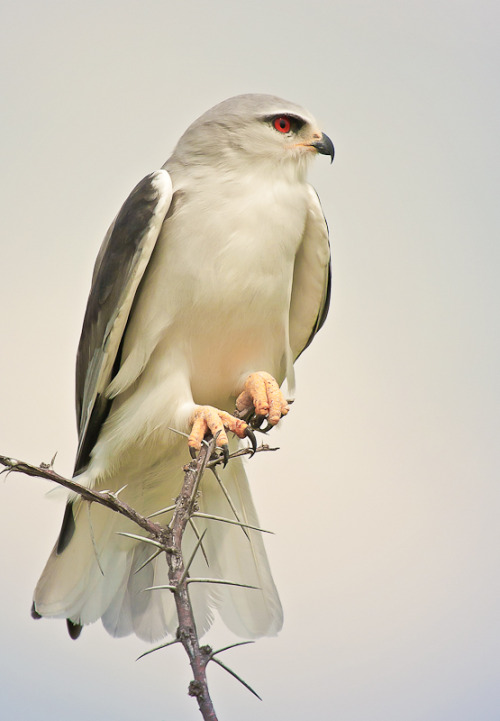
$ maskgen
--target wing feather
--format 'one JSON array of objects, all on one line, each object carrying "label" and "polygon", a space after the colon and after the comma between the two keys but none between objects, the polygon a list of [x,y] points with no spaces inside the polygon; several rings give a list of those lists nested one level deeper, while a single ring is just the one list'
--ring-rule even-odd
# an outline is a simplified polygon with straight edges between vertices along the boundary
[{"label": "wing feather", "polygon": [[172,195],[172,184],[168,171],[158,170],[148,175],[135,187],[123,205],[107,234],[97,257],[78,350],[76,372],[76,405],[79,440],[74,474],[84,471],[102,425],[108,414],[111,401],[105,395],[105,390],[117,370],[122,340],[136,293],[152,254],[162,225],[170,206]]},{"label": "wing feather", "polygon": [[317,195],[313,188],[309,185],[310,204],[302,241],[296,256],[294,271],[289,319],[290,335],[290,344],[294,360],[302,353],[325,322],[329,308],[331,292],[331,256],[327,224]]}]

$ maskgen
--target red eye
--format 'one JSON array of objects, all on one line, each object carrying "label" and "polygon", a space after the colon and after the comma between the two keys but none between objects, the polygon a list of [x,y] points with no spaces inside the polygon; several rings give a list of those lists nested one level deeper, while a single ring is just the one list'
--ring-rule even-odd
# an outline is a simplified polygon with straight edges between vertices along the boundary
[{"label": "red eye", "polygon": [[282,133],[288,133],[291,127],[291,123],[289,118],[285,116],[281,116],[276,118],[275,118],[273,122],[274,128],[278,131]]}]

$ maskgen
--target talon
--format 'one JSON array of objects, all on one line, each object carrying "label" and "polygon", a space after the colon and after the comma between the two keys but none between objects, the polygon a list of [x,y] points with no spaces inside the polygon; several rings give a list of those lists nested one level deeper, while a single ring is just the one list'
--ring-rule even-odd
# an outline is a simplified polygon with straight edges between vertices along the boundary
[{"label": "talon", "polygon": [[223,461],[223,467],[227,467],[226,466],[229,460],[229,449],[228,444],[224,444],[221,448]]},{"label": "talon", "polygon": [[254,432],[250,429],[252,428],[247,427],[245,430],[245,437],[249,438],[251,445],[252,449],[252,453],[250,457],[253,456],[257,449],[257,441]]},{"label": "talon", "polygon": [[246,422],[233,416],[226,412],[210,406],[198,406],[195,410],[191,419],[192,427],[191,434],[189,435],[188,444],[191,454],[193,450],[197,452],[200,448],[206,434],[211,434],[216,440],[216,446],[222,450],[225,466],[229,458],[228,441],[226,430],[233,432],[240,438],[245,438],[245,432],[248,427]]},{"label": "talon", "polygon": [[188,446],[190,454],[192,459],[196,459],[197,455],[197,449],[192,446]]},{"label": "talon", "polygon": [[251,421],[251,423],[252,427],[256,429],[260,429],[266,418],[264,415],[255,415],[255,413]]},{"label": "talon", "polygon": [[269,373],[262,371],[250,374],[245,382],[243,390],[238,397],[236,401],[236,407],[240,415],[246,413],[253,405],[254,413],[254,417],[251,422],[253,428],[259,428],[266,417],[269,425],[264,432],[266,432],[272,427],[277,424],[280,419],[289,412],[289,406],[276,381]]}]

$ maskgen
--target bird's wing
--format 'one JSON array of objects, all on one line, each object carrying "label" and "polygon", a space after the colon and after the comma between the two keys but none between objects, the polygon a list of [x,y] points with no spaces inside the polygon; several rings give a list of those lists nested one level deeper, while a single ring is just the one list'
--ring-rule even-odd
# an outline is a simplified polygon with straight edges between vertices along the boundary
[{"label": "bird's wing", "polygon": [[331,290],[330,248],[327,224],[317,195],[313,188],[309,185],[309,200],[308,213],[302,241],[296,256],[289,316],[290,342],[294,360],[302,353],[325,322],[329,309]]},{"label": "bird's wing", "polygon": [[133,190],[123,205],[104,240],[96,262],[77,355],[76,376],[76,405],[79,441],[75,466],[75,475],[86,469],[90,454],[109,411],[110,401],[105,394],[105,390],[119,366],[121,344],[131,309],[140,283],[153,252],[158,236],[172,199],[172,183],[167,170],[157,170],[144,178]]}]

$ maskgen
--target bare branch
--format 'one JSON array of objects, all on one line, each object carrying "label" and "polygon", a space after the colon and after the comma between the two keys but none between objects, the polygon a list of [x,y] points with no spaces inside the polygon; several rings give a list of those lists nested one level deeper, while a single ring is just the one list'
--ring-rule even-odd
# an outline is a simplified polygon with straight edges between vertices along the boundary
[{"label": "bare branch", "polygon": [[107,491],[96,491],[82,486],[73,480],[61,476],[51,469],[43,466],[38,467],[15,459],[0,455],[0,464],[4,466],[2,473],[19,472],[29,476],[43,478],[55,482],[80,496],[86,501],[99,503],[123,515],[154,536],[163,536],[163,530],[161,526],[148,520],[127,504],[118,499],[115,494]]},{"label": "bare branch", "polygon": [[[85,487],[56,473],[52,467],[53,462],[36,466],[0,454],[0,464],[4,469],[1,473],[19,472],[30,476],[43,478],[59,484],[89,503],[98,503],[126,517],[142,529],[147,535],[122,532],[117,534],[153,546],[155,550],[137,571],[141,569],[162,553],[166,553],[169,584],[145,588],[144,591],[169,590],[174,596],[179,624],[175,639],[142,653],[140,658],[158,650],[178,643],[182,644],[188,656],[194,678],[189,685],[188,693],[196,698],[204,721],[217,721],[207,684],[206,667],[210,661],[217,663],[259,698],[258,694],[240,677],[214,656],[229,648],[250,642],[234,644],[214,652],[210,646],[200,646],[188,590],[190,583],[222,584],[254,589],[258,587],[216,578],[189,578],[189,567],[200,548],[208,563],[203,546],[204,532],[199,534],[192,520],[196,517],[240,526],[246,535],[248,529],[268,533],[263,529],[244,523],[239,519],[234,505],[216,469],[223,459],[214,455],[216,438],[204,442],[198,456],[186,467],[183,485],[174,505],[160,510],[146,517],[118,498],[119,492],[99,491]],[[197,495],[203,473],[208,468],[214,472],[236,520],[203,513],[197,510]],[[182,538],[188,522],[193,529],[198,541],[186,565],[182,553]],[[168,526],[162,526],[150,519],[168,512],[173,512]],[[230,455],[230,459],[254,453],[252,449],[241,449]],[[262,444],[256,451],[278,450]]]}]

